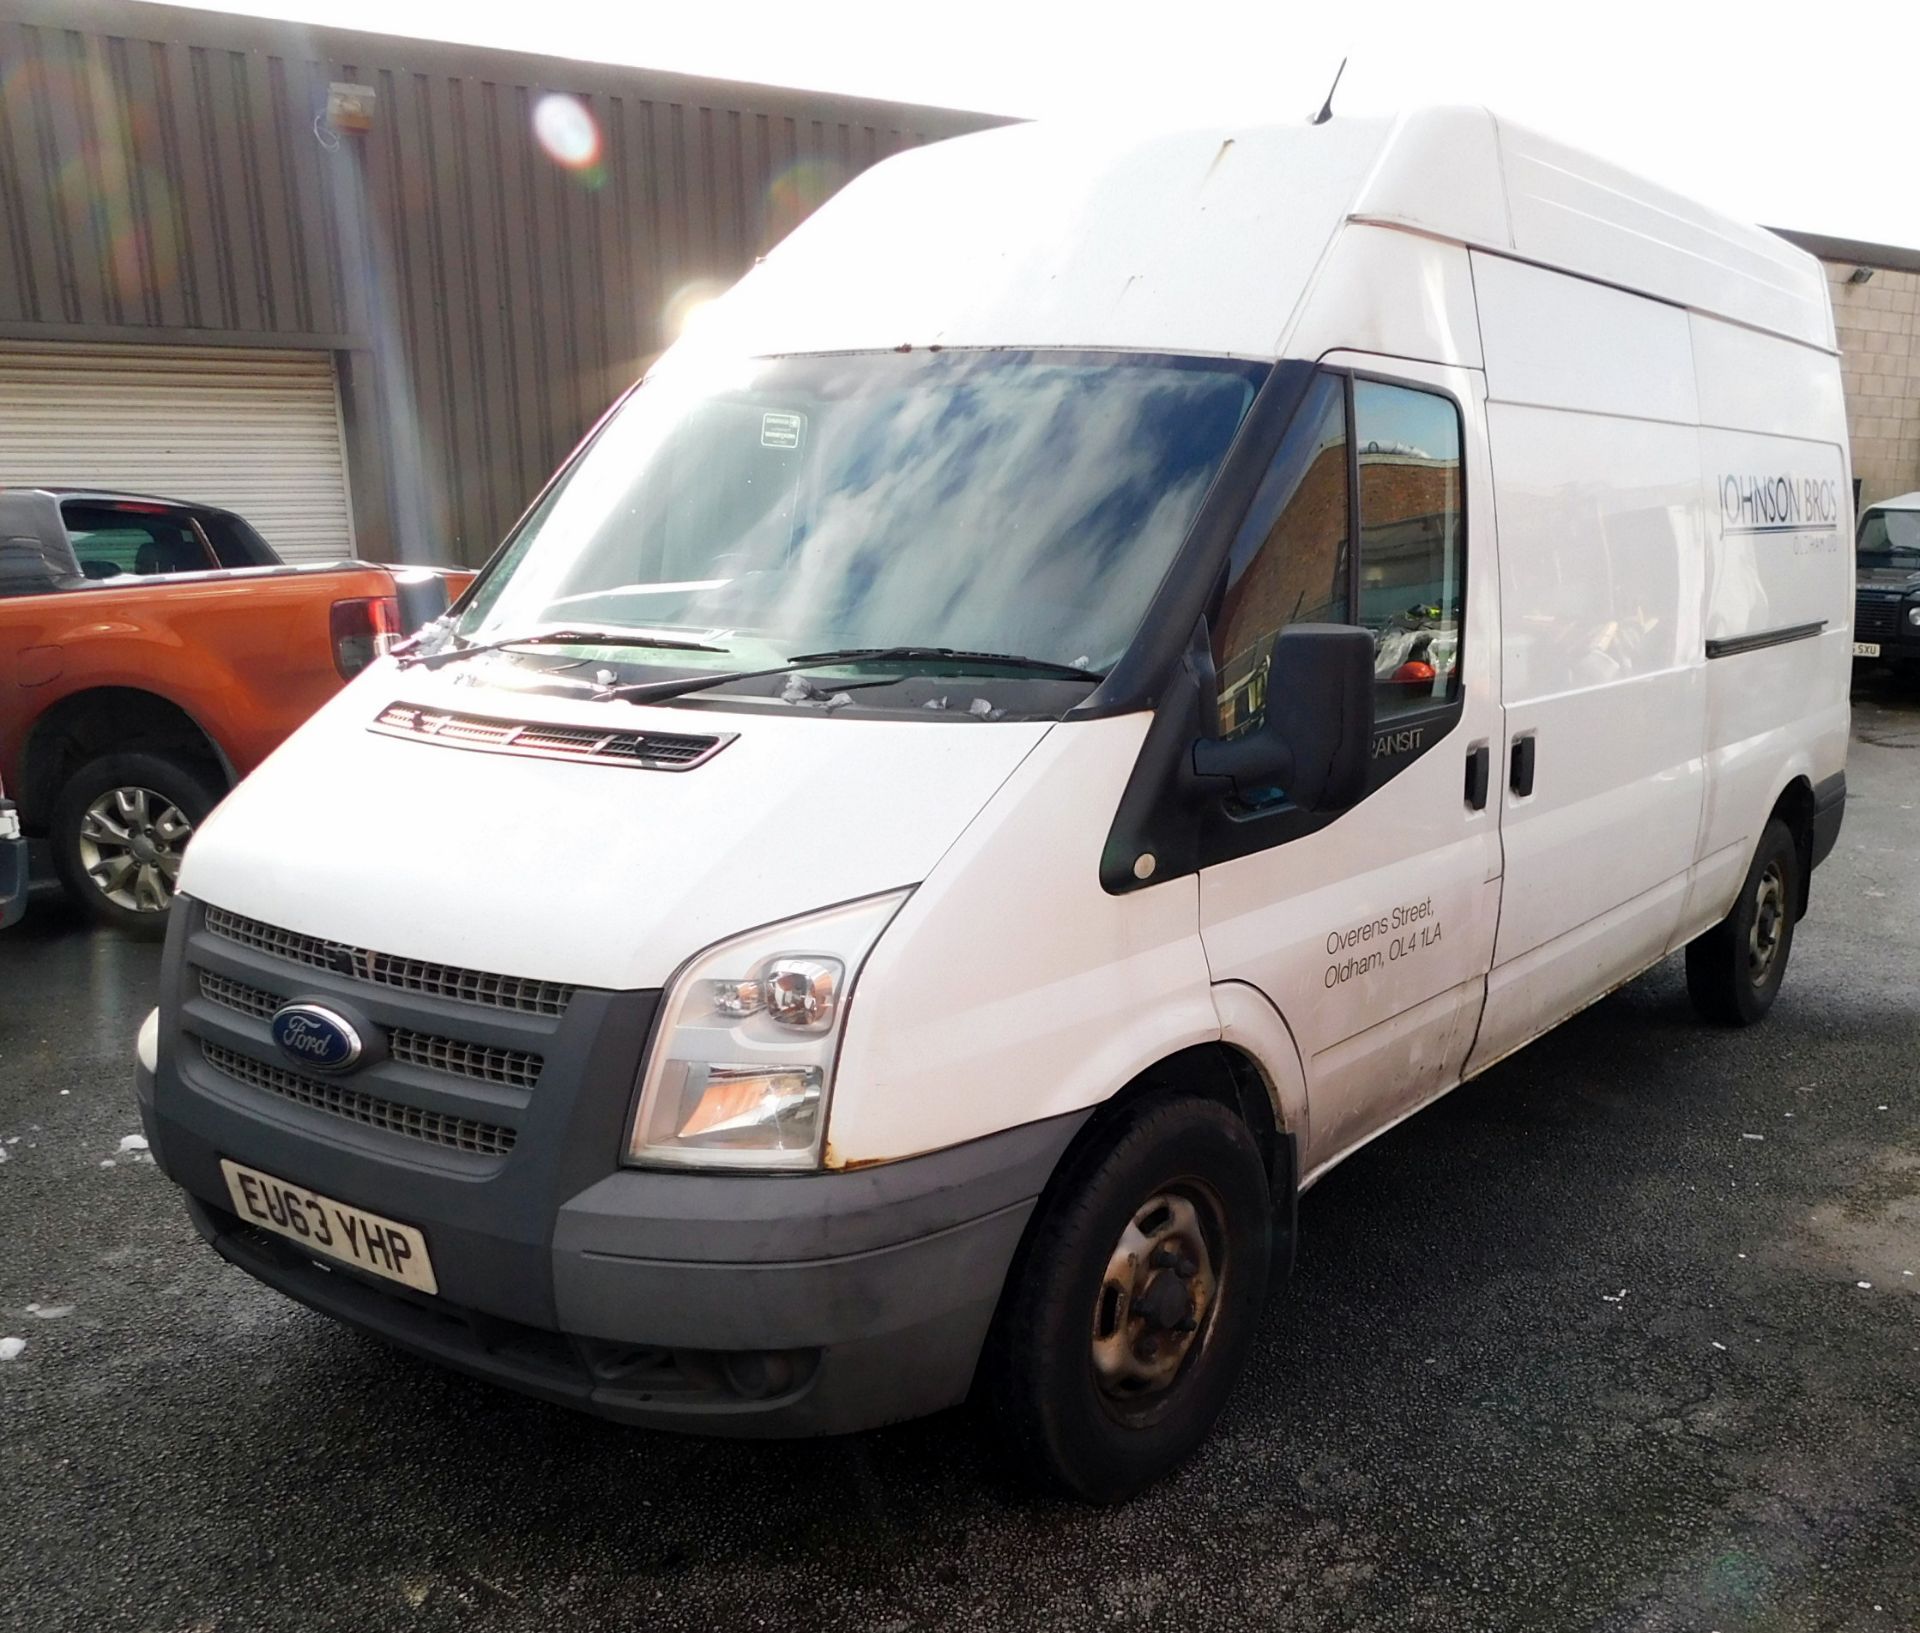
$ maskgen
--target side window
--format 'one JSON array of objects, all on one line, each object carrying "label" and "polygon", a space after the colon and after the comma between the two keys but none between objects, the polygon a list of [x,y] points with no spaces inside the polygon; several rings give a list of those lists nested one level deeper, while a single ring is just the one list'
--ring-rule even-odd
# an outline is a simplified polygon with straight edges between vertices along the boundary
[{"label": "side window", "polygon": [[162,513],[151,514],[104,505],[70,504],[62,507],[62,514],[76,558],[87,579],[102,580],[128,575],[147,576],[206,570],[214,565],[198,534],[187,520]]},{"label": "side window", "polygon": [[1431,392],[1361,380],[1354,385],[1354,430],[1359,486],[1360,532],[1356,621],[1374,633],[1376,720],[1385,721],[1458,695],[1463,588],[1460,423],[1453,401]]},{"label": "side window", "polygon": [[255,530],[239,518],[217,512],[201,512],[199,516],[200,527],[212,548],[220,566],[224,568],[239,568],[276,565],[279,559]]},{"label": "side window", "polygon": [[1214,631],[1214,655],[1219,687],[1219,732],[1226,737],[1250,730],[1264,717],[1266,673],[1273,639],[1285,626],[1300,622],[1348,622],[1349,590],[1348,554],[1349,490],[1344,377],[1324,374],[1315,381],[1258,492],[1233,549],[1222,610]]}]

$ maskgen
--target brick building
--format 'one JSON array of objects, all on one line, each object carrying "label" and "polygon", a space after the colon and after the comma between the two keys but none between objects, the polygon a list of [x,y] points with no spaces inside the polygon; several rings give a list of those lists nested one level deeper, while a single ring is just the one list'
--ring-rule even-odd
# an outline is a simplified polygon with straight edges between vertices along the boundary
[{"label": "brick building", "polygon": [[1829,282],[1842,357],[1843,379],[1858,506],[1920,489],[1920,251],[1780,229],[1774,230],[1823,262]]}]

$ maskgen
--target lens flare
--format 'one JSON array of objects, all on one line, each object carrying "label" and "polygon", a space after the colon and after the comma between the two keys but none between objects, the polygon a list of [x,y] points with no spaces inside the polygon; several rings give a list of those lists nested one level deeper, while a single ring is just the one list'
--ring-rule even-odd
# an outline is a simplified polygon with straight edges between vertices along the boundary
[{"label": "lens flare", "polygon": [[54,199],[99,256],[114,294],[127,303],[152,302],[178,282],[179,263],[175,216],[177,202],[165,173],[139,158],[157,144],[158,117],[150,97],[123,95],[100,59],[62,63],[15,63],[0,76],[0,107],[34,102],[85,109],[89,117],[77,121],[77,141],[65,139],[50,179]]},{"label": "lens flare", "polygon": [[775,175],[767,187],[762,201],[761,246],[763,251],[772,247],[837,190],[848,179],[845,166],[827,157],[807,157],[795,160]]},{"label": "lens flare", "polygon": [[581,99],[564,93],[548,93],[537,101],[532,116],[533,134],[540,147],[557,165],[577,175],[587,186],[598,186],[604,179],[602,134],[591,110]]},{"label": "lens flare", "polygon": [[716,280],[700,279],[684,285],[670,296],[663,311],[663,332],[668,341],[674,340],[694,329],[708,312],[714,300],[728,286]]}]

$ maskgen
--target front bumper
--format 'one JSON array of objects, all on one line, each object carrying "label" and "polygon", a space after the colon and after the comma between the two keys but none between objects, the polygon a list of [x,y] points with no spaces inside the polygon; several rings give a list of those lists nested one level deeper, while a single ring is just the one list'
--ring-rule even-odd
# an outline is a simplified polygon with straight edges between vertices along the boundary
[{"label": "front bumper", "polygon": [[29,887],[28,843],[23,837],[0,837],[0,930],[17,923],[25,911]]},{"label": "front bumper", "polygon": [[[853,1171],[771,1176],[624,1170],[613,1164],[654,995],[581,992],[543,1041],[545,1071],[524,1104],[495,1113],[516,1123],[517,1143],[501,1158],[442,1151],[255,1090],[210,1067],[204,1044],[270,1061],[265,1024],[206,1003],[198,972],[281,988],[276,996],[354,1003],[376,1032],[425,1015],[418,996],[373,994],[349,976],[275,968],[276,960],[208,937],[195,903],[170,935],[166,1007],[155,1069],[135,1068],[143,1124],[159,1166],[187,1191],[194,1225],[225,1259],[308,1306],[459,1370],[625,1423],[717,1434],[780,1436],[848,1432],[934,1411],[965,1398],[1011,1260],[1038,1197],[1083,1114],[1028,1125],[947,1151]],[[430,1297],[314,1257],[234,1216],[219,1165],[224,1156],[423,1230],[442,1293]],[[391,1101],[432,1098],[425,1079],[390,1060],[355,1075]]]},{"label": "front bumper", "polygon": [[[562,1206],[549,1242],[554,1320],[537,1325],[385,1283],[303,1253],[297,1244],[250,1226],[229,1211],[223,1189],[189,1183],[188,1210],[199,1233],[229,1262],[314,1309],[448,1366],[533,1395],[629,1424],[723,1435],[800,1436],[851,1432],[934,1412],[966,1397],[1007,1270],[1041,1188],[1083,1118],[1077,1115],[1017,1129],[944,1152],[847,1174],[784,1177],[613,1174]],[[180,1119],[155,1111],[152,1078],[136,1068],[144,1126],[160,1167],[174,1178],[215,1169],[223,1150]],[[456,1268],[433,1221],[400,1199],[371,1195],[365,1201],[425,1230],[438,1274]],[[462,1241],[457,1269],[483,1270],[495,1251],[509,1263],[515,1244]],[[301,1164],[257,1155],[241,1135],[232,1147],[300,1182]]]},{"label": "front bumper", "polygon": [[1903,593],[1862,589],[1856,592],[1853,638],[1857,645],[1878,646],[1877,656],[1867,661],[1904,665],[1920,665],[1920,628],[1910,621],[1908,614],[1914,603]]}]

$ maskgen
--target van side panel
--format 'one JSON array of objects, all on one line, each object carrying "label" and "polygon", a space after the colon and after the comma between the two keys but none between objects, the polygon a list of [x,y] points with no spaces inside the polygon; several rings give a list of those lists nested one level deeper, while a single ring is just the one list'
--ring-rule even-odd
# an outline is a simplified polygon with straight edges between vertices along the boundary
[{"label": "van side panel", "polygon": [[1702,418],[1702,492],[1709,547],[1705,613],[1708,785],[1698,877],[1677,940],[1686,940],[1724,917],[1748,867],[1760,831],[1782,790],[1798,776],[1815,787],[1844,769],[1848,732],[1853,574],[1851,488],[1837,359],[1827,353],[1695,314],[1690,318]]},{"label": "van side panel", "polygon": [[1619,167],[1504,119],[1497,122],[1514,254],[1614,285],[1655,292],[1677,311],[1692,309],[1729,313],[1745,324],[1820,346],[1833,346],[1833,329],[1822,272],[1810,256],[1771,233],[1734,220]]},{"label": "van side panel", "polygon": [[1500,540],[1504,696],[1509,743],[1533,735],[1533,791],[1516,794],[1502,765],[1505,885],[1485,1017],[1470,1071],[1491,1063],[1645,966],[1667,949],[1679,924],[1697,844],[1704,793],[1705,684],[1702,627],[1705,565],[1697,411],[1686,314],[1678,309],[1567,276],[1475,253],[1473,262],[1488,380],[1490,433]]}]

